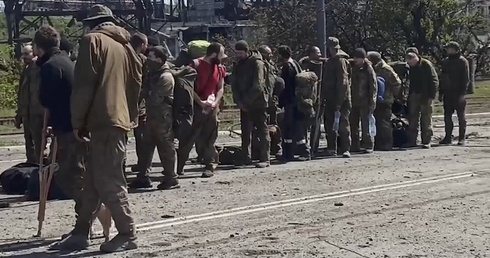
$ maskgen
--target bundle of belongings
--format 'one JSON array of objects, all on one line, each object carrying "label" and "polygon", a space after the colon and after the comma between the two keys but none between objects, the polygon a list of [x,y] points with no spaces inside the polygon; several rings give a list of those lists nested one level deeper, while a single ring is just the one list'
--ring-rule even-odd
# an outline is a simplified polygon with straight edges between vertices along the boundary
[{"label": "bundle of belongings", "polygon": [[[0,175],[0,183],[4,192],[10,195],[25,195],[27,200],[32,201],[38,201],[39,199],[40,188],[39,173],[39,165],[32,163],[20,163],[4,171]],[[61,189],[56,183],[57,170],[55,170],[48,194],[48,200],[52,200],[56,199],[63,200],[67,199]],[[43,168],[41,173],[48,173],[50,165],[45,165]]]}]

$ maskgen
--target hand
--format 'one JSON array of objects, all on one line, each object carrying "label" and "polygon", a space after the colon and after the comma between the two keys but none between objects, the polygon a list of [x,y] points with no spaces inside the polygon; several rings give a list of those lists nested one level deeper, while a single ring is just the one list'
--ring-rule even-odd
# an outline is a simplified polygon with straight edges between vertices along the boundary
[{"label": "hand", "polygon": [[22,124],[23,123],[22,118],[20,115],[16,115],[15,118],[15,127],[18,129],[20,129]]},{"label": "hand", "polygon": [[50,137],[53,136],[53,131],[52,127],[48,126],[46,129],[46,133],[45,131],[46,137]]},{"label": "hand", "polygon": [[439,102],[443,102],[443,95],[441,94],[440,93],[438,98]]},{"label": "hand", "polygon": [[201,101],[197,103],[203,108],[206,108],[208,106],[208,102],[206,101],[201,100]]},{"label": "hand", "polygon": [[82,142],[87,142],[80,134],[80,130],[76,129],[75,130],[74,128],[73,133],[77,141]]},{"label": "hand", "polygon": [[211,103],[210,107],[214,110],[215,109],[219,106],[219,104],[216,100],[215,102]]}]

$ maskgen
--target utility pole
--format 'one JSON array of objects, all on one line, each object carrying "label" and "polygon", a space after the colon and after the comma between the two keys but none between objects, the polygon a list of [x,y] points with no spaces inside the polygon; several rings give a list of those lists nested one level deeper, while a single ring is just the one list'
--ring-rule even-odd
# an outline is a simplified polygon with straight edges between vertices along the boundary
[{"label": "utility pole", "polygon": [[327,50],[326,43],[327,39],[326,32],[326,6],[325,1],[327,0],[317,0],[316,2],[317,16],[317,43],[323,56],[327,56]]}]

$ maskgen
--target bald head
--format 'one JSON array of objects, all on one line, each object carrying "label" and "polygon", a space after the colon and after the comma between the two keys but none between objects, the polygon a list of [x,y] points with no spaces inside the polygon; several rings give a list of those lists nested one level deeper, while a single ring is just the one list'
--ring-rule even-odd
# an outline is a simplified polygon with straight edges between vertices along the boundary
[{"label": "bald head", "polygon": [[23,47],[22,52],[22,61],[26,64],[30,64],[34,58],[33,49],[32,45],[27,45]]}]

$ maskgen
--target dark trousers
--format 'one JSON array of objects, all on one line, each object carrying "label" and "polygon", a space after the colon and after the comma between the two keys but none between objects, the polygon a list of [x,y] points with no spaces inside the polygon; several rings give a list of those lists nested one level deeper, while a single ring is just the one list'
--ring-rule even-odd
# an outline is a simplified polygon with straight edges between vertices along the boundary
[{"label": "dark trousers", "polygon": [[444,109],[444,113],[445,129],[446,136],[452,137],[452,134],[454,126],[452,118],[453,113],[456,112],[457,114],[459,126],[459,137],[465,137],[466,130],[466,126],[467,122],[465,117],[466,101],[465,97],[455,96],[444,96],[443,105]]},{"label": "dark trousers", "polygon": [[257,149],[261,151],[258,155],[260,161],[265,162],[270,160],[270,137],[268,128],[267,123],[267,118],[268,118],[266,109],[253,109],[246,112],[242,111],[240,113],[241,130],[242,150],[242,157],[243,161],[251,161],[251,147],[252,139],[254,128],[256,128],[255,135],[258,139],[258,144]]},{"label": "dark trousers", "polygon": [[294,105],[289,105],[284,107],[284,117],[282,126],[281,130],[283,141],[282,139],[283,147],[283,154],[284,158],[289,159],[293,159],[295,154],[297,153],[301,156],[310,157],[310,149],[307,143],[307,138],[308,128],[310,124],[308,119],[307,119],[302,116]]},{"label": "dark trousers", "polygon": [[[349,118],[351,109],[351,105],[350,101],[344,101],[341,107],[340,112],[341,113],[340,118],[339,129],[337,133],[333,129],[336,107],[329,105],[326,106],[324,117],[325,117],[325,125],[327,133],[327,144],[328,142],[327,150],[337,153],[338,148],[342,153],[350,150],[351,145],[350,130],[350,123]],[[337,146],[337,137],[340,141],[340,146]]]},{"label": "dark trousers", "polygon": [[376,129],[377,133],[375,137],[375,150],[386,151],[391,150],[393,146],[393,129],[391,121],[392,113],[392,105],[385,103],[378,103],[375,110],[374,114],[376,121]]}]

